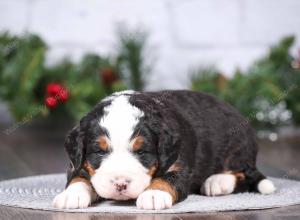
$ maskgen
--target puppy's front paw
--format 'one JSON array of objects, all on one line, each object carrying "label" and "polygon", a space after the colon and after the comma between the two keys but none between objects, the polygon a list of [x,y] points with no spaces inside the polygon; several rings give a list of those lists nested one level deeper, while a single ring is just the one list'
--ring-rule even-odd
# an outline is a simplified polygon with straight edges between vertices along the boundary
[{"label": "puppy's front paw", "polygon": [[154,210],[152,209],[159,210],[169,208],[171,208],[172,204],[172,199],[171,195],[167,192],[159,190],[146,190],[138,196],[136,203],[137,207],[141,209],[143,209]]},{"label": "puppy's front paw", "polygon": [[92,191],[90,186],[85,183],[81,182],[77,182],[72,184],[68,186],[66,190],[56,196],[53,201],[53,206],[56,208],[76,209],[79,208],[87,208],[91,203],[93,199],[92,196]]},{"label": "puppy's front paw", "polygon": [[224,195],[232,193],[234,191],[236,183],[236,178],[234,175],[230,174],[215,174],[206,179],[206,180],[203,187],[202,188],[202,193],[208,196],[213,196]]}]

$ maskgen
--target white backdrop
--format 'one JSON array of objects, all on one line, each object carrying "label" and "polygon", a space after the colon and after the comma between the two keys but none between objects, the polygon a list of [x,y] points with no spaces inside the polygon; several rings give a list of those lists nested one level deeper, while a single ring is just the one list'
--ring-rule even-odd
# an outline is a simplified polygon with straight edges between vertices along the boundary
[{"label": "white backdrop", "polygon": [[[94,52],[102,54],[108,54],[112,52],[116,43],[116,37],[115,33],[117,24],[124,24],[132,28],[140,27],[149,31],[151,35],[149,43],[155,62],[155,69],[149,80],[148,89],[173,88],[188,88],[188,79],[187,70],[200,65],[215,65],[228,76],[237,68],[245,69],[256,59],[266,53],[268,47],[284,36],[294,33],[300,40],[300,0],[183,0],[59,0],[0,0],[0,31],[8,30],[13,33],[20,34],[27,32],[37,33],[46,41],[50,48],[47,60],[49,64],[56,62],[67,55],[76,62],[85,52]],[[295,52],[299,46],[299,40],[292,51]]]}]

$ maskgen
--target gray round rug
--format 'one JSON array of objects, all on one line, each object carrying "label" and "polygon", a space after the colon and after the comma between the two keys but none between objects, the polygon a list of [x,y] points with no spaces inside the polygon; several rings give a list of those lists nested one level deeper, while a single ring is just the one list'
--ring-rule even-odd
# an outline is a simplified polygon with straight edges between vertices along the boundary
[{"label": "gray round rug", "polygon": [[66,179],[64,174],[54,174],[50,175],[36,176],[10,180],[0,182],[0,205],[25,208],[33,209],[57,211],[68,212],[90,212],[113,213],[175,213],[198,212],[224,211],[235,210],[262,209],[300,204],[300,182],[291,180],[274,178],[269,178],[274,182],[277,189],[275,193],[270,195],[263,195],[256,193],[245,193],[214,197],[208,197],[196,195],[191,195],[184,201],[175,205],[170,209],[158,211],[148,211],[136,209],[134,201],[128,202],[102,201],[86,209],[73,209],[69,210],[63,209],[56,209],[52,207],[52,201],[55,195],[61,192],[64,188]]}]

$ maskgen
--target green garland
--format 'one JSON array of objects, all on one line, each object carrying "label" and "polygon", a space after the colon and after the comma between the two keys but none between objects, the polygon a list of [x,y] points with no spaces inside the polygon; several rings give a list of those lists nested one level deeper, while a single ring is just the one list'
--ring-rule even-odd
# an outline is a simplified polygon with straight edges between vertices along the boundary
[{"label": "green garland", "polygon": [[[229,79],[225,78],[224,75],[214,68],[200,68],[192,73],[191,88],[196,91],[203,91],[215,95],[236,107],[258,130],[272,130],[281,125],[293,123],[296,125],[300,125],[300,57],[295,58],[290,55],[289,51],[295,40],[294,37],[286,37],[279,42],[276,46],[272,47],[267,55],[257,61],[245,72],[236,71],[233,78]],[[280,117],[278,114],[279,111],[285,111]],[[291,117],[289,120],[289,113],[291,113]],[[293,66],[293,63],[298,64]]]},{"label": "green garland", "polygon": [[[51,67],[45,66],[45,57],[48,48],[44,41],[37,36],[31,34],[19,37],[4,33],[0,35],[0,98],[7,102],[12,113],[17,121],[23,121],[35,117],[47,117],[79,119],[95,105],[99,100],[115,91],[126,89],[144,90],[145,80],[150,69],[144,60],[147,35],[143,32],[139,31],[131,33],[122,30],[119,34],[119,46],[115,57],[106,57],[93,54],[86,54],[78,64],[65,60]],[[228,79],[215,68],[200,68],[192,73],[191,88],[196,91],[203,91],[217,96],[235,106],[242,114],[246,116],[257,129],[275,129],[277,126],[292,122],[296,125],[300,125],[300,58],[296,59],[290,55],[289,51],[295,40],[293,37],[287,37],[280,41],[278,45],[272,47],[267,55],[256,62],[245,72],[236,71],[233,78]],[[64,103],[52,109],[45,106],[46,88],[48,84],[53,82],[63,84],[70,93],[69,99]],[[283,120],[269,116],[280,108],[291,113],[292,117],[290,120]]]},{"label": "green garland", "polygon": [[[7,33],[0,34],[0,98],[8,103],[11,112],[17,121],[21,121],[29,117],[37,116],[42,117],[58,117],[62,118],[69,117],[72,119],[79,119],[104,97],[116,91],[127,89],[134,89],[143,90],[144,83],[141,76],[143,67],[143,53],[145,41],[136,40],[122,35],[122,41],[119,42],[120,48],[115,57],[105,57],[93,54],[88,54],[84,56],[80,62],[76,64],[66,60],[53,66],[49,67],[45,65],[45,56],[47,52],[47,47],[44,41],[37,36],[31,34],[19,37],[11,35]],[[64,103],[59,105],[55,108],[50,108],[45,106],[46,88],[49,83],[58,83],[64,85],[70,94],[69,99]],[[130,42],[131,47],[124,50],[125,46]],[[124,74],[125,70],[130,75],[125,79]],[[128,78],[130,82],[135,82],[134,85],[127,82]],[[138,36],[140,33],[132,34]],[[131,66],[127,67],[129,62]],[[134,63],[130,62],[135,59]],[[127,55],[124,56],[125,51]]]}]

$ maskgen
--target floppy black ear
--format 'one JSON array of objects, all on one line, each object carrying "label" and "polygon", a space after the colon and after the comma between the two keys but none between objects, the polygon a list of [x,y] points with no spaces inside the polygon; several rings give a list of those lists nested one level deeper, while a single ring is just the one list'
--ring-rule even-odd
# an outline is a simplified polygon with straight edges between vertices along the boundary
[{"label": "floppy black ear", "polygon": [[159,163],[159,167],[157,175],[159,176],[165,174],[165,173],[172,164],[177,160],[179,152],[180,140],[177,134],[169,128],[168,128],[166,124],[163,124],[161,130],[158,141],[158,150],[157,148],[159,159],[158,157]]},{"label": "floppy black ear", "polygon": [[79,125],[75,127],[66,135],[65,142],[65,148],[71,162],[70,167],[68,171],[67,184],[68,185],[71,180],[76,176],[80,174],[79,173],[83,165],[84,151],[83,135],[80,129]]}]

